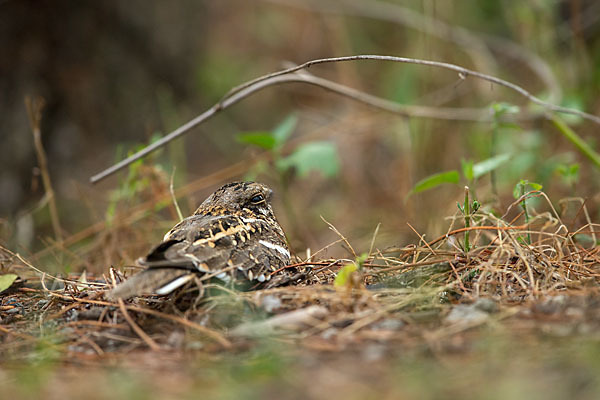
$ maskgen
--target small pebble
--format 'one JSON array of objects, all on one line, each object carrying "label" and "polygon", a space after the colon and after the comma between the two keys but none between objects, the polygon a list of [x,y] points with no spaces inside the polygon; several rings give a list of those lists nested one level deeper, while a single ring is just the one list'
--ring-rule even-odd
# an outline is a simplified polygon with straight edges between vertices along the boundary
[{"label": "small pebble", "polygon": [[328,340],[334,337],[338,332],[339,331],[335,328],[331,328],[327,329],[321,333],[321,337],[326,340]]},{"label": "small pebble", "polygon": [[556,313],[563,310],[567,303],[568,298],[564,295],[558,295],[556,296],[552,296],[548,298],[542,302],[535,305],[534,307],[536,311],[541,312],[547,314],[551,314]]},{"label": "small pebble", "polygon": [[494,313],[498,311],[498,304],[491,299],[487,298],[478,298],[473,305],[476,308],[487,313]]},{"label": "small pebble", "polygon": [[476,308],[474,304],[468,305],[463,305],[461,304],[454,307],[445,319],[446,322],[453,323],[479,323],[485,321],[489,317],[488,313]]},{"label": "small pebble", "polygon": [[78,319],[79,313],[78,311],[73,309],[74,310],[69,310],[66,314],[66,318],[64,318],[68,321],[77,321]]},{"label": "small pebble", "polygon": [[378,361],[382,359],[386,354],[386,347],[382,345],[374,344],[369,344],[364,348],[363,353],[363,357],[365,361],[370,362]]},{"label": "small pebble", "polygon": [[375,330],[384,330],[393,331],[401,329],[405,324],[402,320],[397,319],[387,318],[380,322],[373,325],[372,329]]},{"label": "small pebble", "polygon": [[36,304],[36,307],[41,308],[48,304],[49,302],[49,300],[45,299],[41,299],[43,300],[39,300]]},{"label": "small pebble", "polygon": [[276,310],[281,307],[282,303],[280,299],[277,297],[273,295],[268,295],[261,298],[261,305],[265,310],[266,311],[270,313]]},{"label": "small pebble", "polygon": [[169,347],[177,349],[182,348],[185,340],[185,336],[184,332],[180,331],[174,331],[169,334],[169,335],[166,342]]}]

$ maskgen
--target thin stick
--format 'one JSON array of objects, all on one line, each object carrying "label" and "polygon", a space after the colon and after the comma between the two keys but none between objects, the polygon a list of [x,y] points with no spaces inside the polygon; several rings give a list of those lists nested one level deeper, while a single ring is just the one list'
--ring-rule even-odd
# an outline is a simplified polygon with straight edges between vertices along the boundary
[{"label": "thin stick", "polygon": [[406,222],[406,223],[410,228],[419,238],[432,253],[433,255],[437,255],[434,249],[430,247],[430,244],[428,244],[424,237],[424,235],[419,234],[419,232],[408,222]]},{"label": "thin stick", "polygon": [[0,245],[0,250],[5,251],[13,257],[18,259],[23,264],[27,267],[32,269],[36,272],[41,275],[41,282],[44,286],[44,281],[46,276],[50,277],[51,279],[65,283],[70,283],[76,285],[85,285],[91,288],[105,287],[107,285],[104,283],[88,282],[84,283],[68,279],[64,279],[56,277],[45,272],[39,269],[34,266],[20,255],[19,253],[15,253],[8,249]]},{"label": "thin stick", "polygon": [[42,111],[44,107],[44,100],[40,97],[32,99],[28,96],[25,100],[27,111],[34,140],[34,145],[45,191],[48,202],[52,226],[57,242],[62,242],[63,238],[55,197],[55,193],[52,186],[49,172],[47,159],[41,137],[41,125]]},{"label": "thin stick", "polygon": [[493,53],[487,48],[490,47],[509,56],[508,57],[518,59],[527,65],[545,84],[549,93],[549,100],[558,101],[562,98],[562,91],[548,63],[528,49],[510,40],[467,29],[463,27],[448,23],[428,15],[424,15],[412,9],[388,2],[373,0],[368,1],[352,0],[309,1],[303,0],[268,0],[276,3],[322,13],[332,13],[340,15],[351,15],[370,18],[399,24],[445,41],[452,42],[469,54],[477,68],[487,70],[494,67],[497,62],[493,58]]},{"label": "thin stick", "polygon": [[1,325],[0,326],[0,332],[3,332],[9,335],[11,335],[27,340],[32,340],[34,341],[39,339],[37,337],[27,334],[15,332]]},{"label": "thin stick", "polygon": [[369,249],[369,251],[368,255],[371,256],[372,254],[376,238],[380,228],[381,224],[382,223],[378,223],[372,237]]},{"label": "thin stick", "polygon": [[346,237],[339,232],[335,226],[330,223],[326,220],[325,220],[323,216],[319,216],[329,227],[333,232],[337,234],[348,247],[352,254],[354,258],[357,258],[357,255],[351,244],[349,242]]},{"label": "thin stick", "polygon": [[418,262],[399,265],[387,268],[379,269],[376,271],[369,272],[369,275],[376,275],[389,272],[406,269],[408,268],[425,266],[432,265],[445,262],[444,260],[436,259],[438,260],[433,260]]},{"label": "thin stick", "polygon": [[174,165],[173,170],[173,171],[171,175],[169,188],[170,190],[171,197],[177,213],[180,222],[184,219],[180,208],[175,195],[174,190],[174,184],[173,186],[174,181],[174,177],[176,169]]},{"label": "thin stick", "polygon": [[379,55],[355,55],[348,56],[319,59],[308,61],[300,65],[272,73],[247,82],[234,88],[224,96],[220,103],[224,103],[225,100],[247,88],[255,84],[270,78],[287,74],[316,65],[329,63],[366,60],[387,61],[430,66],[449,70],[457,72],[461,78],[465,79],[470,76],[503,86],[516,92],[532,102],[552,111],[576,115],[594,122],[600,125],[600,117],[573,109],[552,104],[544,101],[538,98],[520,86],[499,78],[462,67],[454,64],[442,62],[410,58],[402,57]]},{"label": "thin stick", "polygon": [[447,238],[448,237],[462,232],[476,230],[488,230],[505,231],[523,229],[527,228],[528,225],[520,225],[522,226],[509,227],[487,226],[475,226],[467,228],[462,228],[454,230],[428,243],[429,247],[436,243]]},{"label": "thin stick", "polygon": [[344,240],[342,239],[338,239],[333,242],[325,246],[316,252],[311,254],[307,258],[305,261],[305,262],[309,262],[317,255],[325,251],[332,246],[335,245],[340,242]]},{"label": "thin stick", "polygon": [[154,351],[160,351],[161,349],[159,345],[138,326],[129,315],[125,307],[125,305],[122,299],[118,299],[119,307],[124,317],[136,334]]},{"label": "thin stick", "polygon": [[[134,311],[156,316],[160,318],[166,319],[194,329],[202,333],[220,343],[224,348],[231,348],[231,342],[218,332],[183,318],[178,317],[157,311],[130,305],[124,307],[128,310]],[[57,293],[50,291],[46,291],[49,295],[70,301],[74,301],[82,303],[93,304],[105,306],[114,306],[114,303],[106,301],[82,299]],[[22,291],[36,291],[35,289],[21,288]]]},{"label": "thin stick", "polygon": [[238,102],[244,98],[267,87],[285,82],[285,80],[273,79],[319,64],[365,60],[388,61],[430,66],[454,71],[459,73],[459,77],[465,79],[470,76],[497,84],[515,91],[529,100],[551,111],[573,114],[600,124],[600,117],[577,110],[559,106],[543,101],[536,97],[520,86],[493,76],[485,74],[448,63],[402,57],[375,55],[356,55],[352,56],[328,58],[312,60],[299,65],[262,76],[238,86],[229,91],[218,103],[197,117],[172,132],[129,157],[90,178],[90,182],[95,183],[109,176],[139,159],[154,151],[212,117],[219,112]]},{"label": "thin stick", "polygon": [[[405,117],[418,118],[426,118],[459,121],[489,122],[493,119],[489,107],[479,108],[453,107],[434,107],[415,105],[401,104],[372,95],[344,85],[319,77],[312,75],[305,71],[297,71],[297,72],[278,78],[285,78],[287,82],[293,82],[304,83],[322,88],[335,93],[378,109]],[[535,118],[537,114],[520,114],[517,120]]]}]

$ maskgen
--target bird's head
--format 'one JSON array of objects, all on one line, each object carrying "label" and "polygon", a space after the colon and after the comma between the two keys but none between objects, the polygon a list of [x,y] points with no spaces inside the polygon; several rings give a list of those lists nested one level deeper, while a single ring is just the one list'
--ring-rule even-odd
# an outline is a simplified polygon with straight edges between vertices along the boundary
[{"label": "bird's head", "polygon": [[194,214],[199,215],[221,215],[230,214],[263,219],[274,218],[274,213],[272,208],[271,201],[273,191],[266,185],[260,183],[250,182],[235,182],[224,185],[208,197],[199,207]]}]

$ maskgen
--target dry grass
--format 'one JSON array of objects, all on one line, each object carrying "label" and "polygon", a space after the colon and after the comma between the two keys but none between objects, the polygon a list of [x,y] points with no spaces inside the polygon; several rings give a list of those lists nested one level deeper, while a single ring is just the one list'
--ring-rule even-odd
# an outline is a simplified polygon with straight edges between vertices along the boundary
[{"label": "dry grass", "polygon": [[[441,365],[460,354],[461,363],[468,366],[481,353],[472,348],[491,334],[518,338],[520,343],[531,342],[530,352],[541,345],[547,335],[560,337],[583,334],[586,340],[595,340],[590,333],[600,329],[600,305],[597,300],[600,265],[597,246],[581,244],[594,236],[597,225],[590,222],[583,203],[572,220],[584,220],[578,228],[564,222],[543,193],[533,192],[527,196],[544,198],[550,211],[533,215],[528,224],[524,224],[516,201],[501,218],[485,210],[474,215],[470,233],[472,250],[467,253],[461,248],[466,228],[458,228],[458,215],[450,218],[448,234],[429,242],[422,241],[400,248],[377,249],[374,235],[370,252],[362,261],[343,234],[336,243],[348,248],[349,259],[319,259],[319,252],[290,266],[297,271],[297,279],[288,286],[243,292],[210,283],[203,285],[201,297],[194,284],[168,297],[148,296],[117,303],[104,300],[103,293],[125,277],[122,272],[112,268],[103,275],[73,274],[63,279],[46,274],[20,255],[1,247],[2,270],[17,273],[21,278],[1,296],[0,355],[10,365],[50,358],[68,370],[73,365],[118,365],[135,370],[136,363],[179,363],[180,367],[201,361],[211,367],[236,364],[232,359],[278,354],[271,363],[294,354],[344,369],[355,360],[366,362],[377,361],[378,368],[393,364],[399,353],[414,352],[432,354]],[[344,390],[365,390],[365,380],[386,381],[386,374],[369,378],[361,371],[346,371],[361,377],[358,381],[348,380]],[[360,267],[345,281],[334,283],[337,272],[344,266],[352,263]],[[190,378],[185,368],[173,372],[182,382]],[[293,363],[299,374],[311,374]],[[161,367],[155,366],[151,375],[160,375]],[[276,369],[269,374],[279,376]]]},{"label": "dry grass", "polygon": [[[487,212],[478,212],[473,218],[477,225],[470,227],[473,249],[467,254],[460,247],[465,229],[452,229],[443,237],[429,243],[423,242],[401,248],[375,249],[343,285],[333,285],[334,276],[341,266],[354,262],[353,258],[312,261],[318,258],[318,253],[289,267],[298,270],[298,280],[285,287],[243,292],[213,284],[203,285],[204,297],[199,297],[195,285],[171,297],[140,297],[123,304],[103,300],[103,292],[125,277],[112,267],[103,277],[75,276],[63,279],[44,274],[21,256],[3,248],[3,270],[17,273],[24,279],[3,295],[2,313],[4,338],[3,352],[34,342],[33,332],[42,333],[43,326],[53,323],[61,337],[61,349],[70,354],[120,352],[147,346],[154,350],[183,348],[193,340],[201,340],[202,347],[211,351],[234,348],[245,342],[244,337],[276,333],[309,343],[317,339],[334,347],[346,341],[359,342],[378,336],[403,337],[406,330],[419,329],[413,320],[413,313],[437,315],[436,328],[445,329],[444,315],[458,304],[471,304],[484,297],[491,300],[503,318],[518,313],[515,309],[532,306],[558,294],[582,296],[596,291],[600,269],[597,246],[586,247],[578,242],[578,236],[593,234],[597,225],[590,223],[571,231],[553,210],[533,217],[528,225],[517,225],[519,215],[510,222]],[[402,329],[382,334],[379,325],[385,320],[396,320]],[[186,339],[173,344],[169,337],[181,331]],[[280,318],[293,313],[291,318]],[[531,196],[544,196],[541,192]],[[458,222],[452,219],[451,227]]]}]

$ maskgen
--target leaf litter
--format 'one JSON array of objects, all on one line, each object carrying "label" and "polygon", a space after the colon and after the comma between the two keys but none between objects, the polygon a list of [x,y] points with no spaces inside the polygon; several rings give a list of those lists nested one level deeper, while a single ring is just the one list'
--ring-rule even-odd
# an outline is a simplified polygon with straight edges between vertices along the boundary
[{"label": "leaf litter", "polygon": [[[371,245],[370,254],[357,256],[347,240],[333,227],[353,253],[346,259],[298,259],[288,267],[298,272],[286,286],[245,292],[208,282],[199,290],[193,283],[170,296],[143,296],[120,302],[107,301],[103,294],[125,278],[124,273],[111,267],[104,276],[71,274],[65,278],[50,276],[16,253],[0,246],[3,276],[19,276],[0,296],[0,354],[6,362],[18,363],[39,353],[41,344],[60,363],[101,365],[109,360],[131,360],[131,356],[155,353],[157,357],[222,357],[259,348],[265,340],[286,345],[287,351],[307,352],[318,358],[323,354],[338,354],[341,358],[355,353],[367,360],[385,358],[399,351],[427,349],[435,354],[470,353],[470,344],[483,331],[500,326],[530,340],[546,335],[561,337],[600,331],[600,303],[598,294],[600,271],[599,247],[589,240],[597,234],[599,225],[588,221],[580,226],[568,228],[548,201],[551,211],[530,215],[529,224],[521,225],[522,213],[509,219],[481,209],[472,217],[470,252],[462,251],[461,240],[466,228],[451,229],[443,236],[433,241],[381,249]],[[451,218],[451,228],[462,220],[458,215]],[[518,208],[515,203],[507,211],[507,215]]]}]

